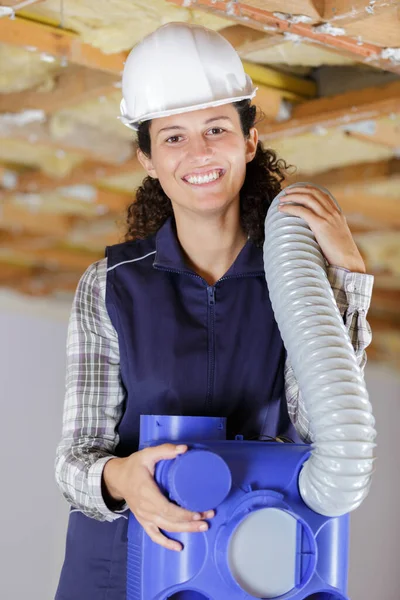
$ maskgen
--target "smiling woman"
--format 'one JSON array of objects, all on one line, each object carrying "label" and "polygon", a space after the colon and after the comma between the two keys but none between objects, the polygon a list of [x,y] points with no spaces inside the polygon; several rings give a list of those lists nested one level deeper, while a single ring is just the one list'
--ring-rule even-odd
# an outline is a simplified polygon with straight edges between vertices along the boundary
[{"label": "smiling woman", "polygon": [[[126,62],[123,77],[122,122],[138,133],[138,158],[148,173],[128,210],[126,242],[106,248],[106,258],[90,266],[81,278],[72,309],[67,342],[67,384],[62,438],[57,451],[56,479],[71,507],[66,553],[56,600],[127,599],[127,511],[131,512],[149,538],[167,551],[183,550],[174,533],[189,535],[207,531],[216,506],[202,513],[185,509],[171,502],[160,490],[153,476],[158,462],[173,459],[186,452],[188,446],[166,443],[138,450],[140,419],[144,414],[226,417],[228,438],[263,439],[270,436],[313,442],[309,419],[274,317],[263,262],[264,219],[269,206],[280,190],[286,165],[258,141],[255,107],[250,103],[256,92],[234,48],[221,35],[198,26],[171,22],[151,34],[133,49]],[[296,208],[317,232],[330,258],[344,263],[327,267],[333,292],[350,333],[359,364],[365,366],[365,349],[371,338],[366,316],[372,285],[370,275],[345,271],[346,264],[360,265],[344,221],[334,213],[326,195],[302,190],[296,192]],[[143,583],[133,578],[135,598],[150,600]],[[347,275],[355,286],[348,300],[344,289]],[[190,597],[201,596],[194,590],[186,590]]]},{"label": "smiling woman", "polygon": [[167,218],[179,214],[179,210],[204,211],[216,211],[226,209],[228,204],[239,216],[244,232],[258,246],[262,245],[264,237],[264,218],[273,198],[279,193],[287,166],[284,160],[278,158],[273,150],[264,149],[258,138],[255,127],[257,118],[256,107],[248,100],[145,122],[140,125],[138,132],[139,158],[149,175],[136,192],[136,201],[128,208],[126,240],[144,238],[156,232]]}]

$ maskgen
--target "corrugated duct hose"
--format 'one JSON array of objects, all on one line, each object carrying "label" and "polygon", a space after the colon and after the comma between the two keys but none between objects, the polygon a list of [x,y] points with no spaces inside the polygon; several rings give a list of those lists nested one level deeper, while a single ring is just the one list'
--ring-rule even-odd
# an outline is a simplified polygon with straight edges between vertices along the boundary
[{"label": "corrugated duct hose", "polygon": [[[373,467],[376,432],[374,428],[375,423],[362,372],[357,363],[353,347],[333,295],[326,271],[326,262],[312,231],[303,219],[279,212],[278,203],[283,191],[272,202],[265,223],[264,265],[272,306],[310,421],[313,440],[311,456],[305,463],[299,475],[299,487],[301,496],[306,505],[319,514],[332,517],[343,515],[357,508],[368,495]],[[307,183],[301,184],[317,187],[332,197],[326,189]]]}]

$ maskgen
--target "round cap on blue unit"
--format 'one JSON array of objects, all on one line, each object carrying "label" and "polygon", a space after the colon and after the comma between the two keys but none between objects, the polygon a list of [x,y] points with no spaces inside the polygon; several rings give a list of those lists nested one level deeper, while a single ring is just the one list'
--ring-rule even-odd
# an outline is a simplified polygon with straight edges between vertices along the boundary
[{"label": "round cap on blue unit", "polygon": [[232,483],[231,473],[227,464],[218,454],[205,450],[189,450],[188,452],[176,458],[170,468],[168,474],[168,485],[171,499],[181,506],[189,510],[201,512],[214,509],[224,501],[230,491]]}]

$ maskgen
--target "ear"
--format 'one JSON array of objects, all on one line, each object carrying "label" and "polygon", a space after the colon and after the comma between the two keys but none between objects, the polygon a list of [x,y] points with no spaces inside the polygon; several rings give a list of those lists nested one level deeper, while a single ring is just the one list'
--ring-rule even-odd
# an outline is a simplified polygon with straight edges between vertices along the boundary
[{"label": "ear", "polygon": [[248,163],[252,161],[256,153],[259,138],[257,129],[253,127],[250,130],[248,139],[246,139],[246,163]]},{"label": "ear", "polygon": [[142,166],[150,177],[155,178],[153,179],[158,179],[156,171],[153,164],[152,159],[147,156],[138,148],[137,151],[137,157]]}]

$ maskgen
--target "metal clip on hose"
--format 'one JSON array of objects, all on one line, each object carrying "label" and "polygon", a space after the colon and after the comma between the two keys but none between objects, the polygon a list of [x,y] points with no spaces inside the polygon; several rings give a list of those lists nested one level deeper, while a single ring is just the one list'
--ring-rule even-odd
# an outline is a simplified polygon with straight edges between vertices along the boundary
[{"label": "metal clip on hose", "polygon": [[[279,212],[278,207],[282,192],[273,200],[265,221],[264,265],[272,306],[310,421],[313,441],[311,457],[305,462],[299,476],[299,487],[301,496],[306,505],[314,511],[325,516],[340,516],[357,508],[368,495],[373,468],[376,431],[374,427],[375,423],[362,372],[357,363],[353,347],[334,298],[326,271],[326,263],[313,233],[303,219]],[[334,198],[326,189],[307,183],[297,184],[317,187]]]}]

